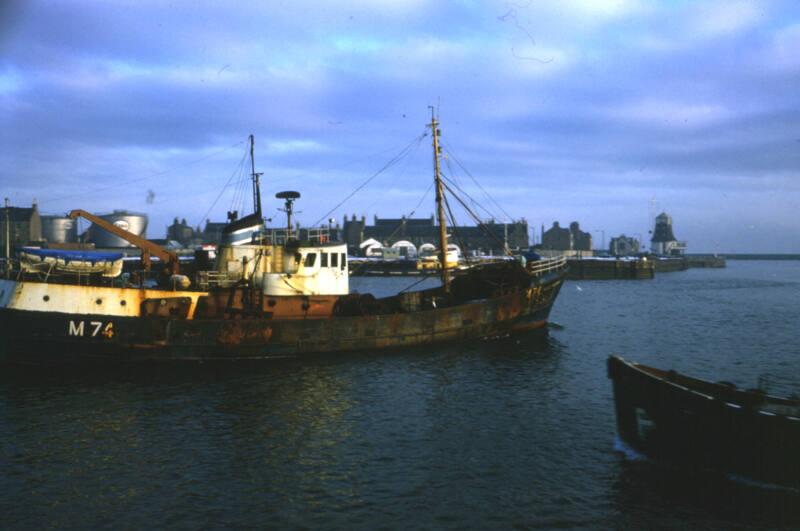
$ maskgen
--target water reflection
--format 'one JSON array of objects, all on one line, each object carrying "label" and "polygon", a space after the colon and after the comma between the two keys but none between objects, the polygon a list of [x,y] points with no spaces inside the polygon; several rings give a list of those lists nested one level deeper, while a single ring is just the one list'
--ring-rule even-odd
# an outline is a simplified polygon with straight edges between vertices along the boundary
[{"label": "water reflection", "polygon": [[745,521],[751,526],[797,528],[800,524],[800,493],[795,490],[752,484],[723,474],[684,467],[672,467],[646,460],[631,461],[621,458],[619,473],[611,488],[612,502],[618,512],[622,522],[656,521],[668,528],[682,527],[689,521],[695,527],[740,528]]}]

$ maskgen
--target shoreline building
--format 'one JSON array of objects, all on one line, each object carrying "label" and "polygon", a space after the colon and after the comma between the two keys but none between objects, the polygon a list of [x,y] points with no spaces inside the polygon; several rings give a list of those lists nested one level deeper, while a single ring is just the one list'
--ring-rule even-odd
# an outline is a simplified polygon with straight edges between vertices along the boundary
[{"label": "shoreline building", "polygon": [[609,253],[614,256],[629,256],[638,254],[640,251],[640,241],[637,239],[623,234],[617,237],[612,237],[609,244]]},{"label": "shoreline building", "polygon": [[174,220],[173,224],[167,227],[166,239],[178,242],[184,247],[188,247],[200,241],[200,237],[201,232],[199,228],[195,229],[188,225],[186,220],[184,217],[180,222],[177,216]]},{"label": "shoreline building", "polygon": [[672,225],[672,218],[664,212],[656,217],[655,226],[651,240],[651,252],[658,255],[677,256],[683,256],[686,250],[687,244],[685,241],[678,241],[674,235]]},{"label": "shoreline building", "polygon": [[[429,244],[436,247],[439,239],[439,227],[432,216],[428,218],[380,218],[374,215],[374,225],[367,225],[365,215],[358,219],[353,215],[349,220],[345,215],[342,228],[342,236],[348,247],[348,252],[352,255],[359,254],[361,243],[371,239],[386,247],[401,247],[407,250],[404,254],[412,254],[411,245],[418,249]],[[524,218],[510,223],[496,223],[493,219],[481,226],[464,226],[448,227],[449,241],[460,246],[462,253],[473,252],[487,254],[503,254],[506,249],[528,249],[529,243],[527,222]]]},{"label": "shoreline building", "polygon": [[37,203],[34,201],[31,208],[9,206],[7,199],[5,206],[0,209],[0,255],[6,259],[6,239],[8,234],[9,252],[13,257],[14,248],[36,242],[42,242],[42,223]]},{"label": "shoreline building", "polygon": [[581,230],[578,222],[574,221],[570,224],[569,228],[561,227],[558,221],[554,221],[552,227],[545,231],[542,225],[541,243],[537,248],[543,251],[553,251],[561,255],[591,255],[592,251],[592,238],[590,233]]}]

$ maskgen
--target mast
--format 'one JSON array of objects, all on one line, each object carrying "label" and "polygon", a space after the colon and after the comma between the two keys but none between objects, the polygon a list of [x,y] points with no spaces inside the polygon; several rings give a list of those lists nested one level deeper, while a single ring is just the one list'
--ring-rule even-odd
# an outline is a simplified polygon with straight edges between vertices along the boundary
[{"label": "mast", "polygon": [[6,273],[7,278],[10,278],[10,273],[11,269],[10,262],[10,222],[9,203],[9,199],[5,197],[5,262],[4,262]]},{"label": "mast", "polygon": [[262,213],[260,191],[260,184],[259,179],[262,173],[256,173],[254,163],[254,135],[249,135],[250,145],[251,171],[253,186],[254,213],[261,217]]},{"label": "mast", "polygon": [[447,253],[447,245],[446,223],[443,204],[444,196],[443,185],[440,172],[440,150],[438,137],[440,133],[434,112],[434,108],[430,105],[431,113],[431,125],[433,137],[434,161],[434,175],[436,186],[436,195],[437,211],[440,230],[440,249],[441,281],[445,293],[450,293],[450,282],[448,274]]}]

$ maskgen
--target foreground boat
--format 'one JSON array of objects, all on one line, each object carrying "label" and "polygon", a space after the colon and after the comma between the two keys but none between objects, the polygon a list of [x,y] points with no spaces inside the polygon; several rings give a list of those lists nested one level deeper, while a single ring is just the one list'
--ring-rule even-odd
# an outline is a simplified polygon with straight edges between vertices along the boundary
[{"label": "foreground boat", "polygon": [[476,267],[452,279],[446,258],[447,242],[439,165],[438,123],[432,118],[437,203],[440,225],[441,287],[380,298],[350,292],[346,244],[331,241],[327,229],[295,230],[292,221],[292,204],[301,194],[289,190],[275,196],[286,201],[287,229],[266,229],[262,215],[259,184],[251,152],[255,212],[238,220],[234,213],[225,229],[213,271],[199,271],[193,280],[182,274],[176,255],[81,210],[72,211],[71,217],[83,217],[141,248],[146,271],[152,255],[164,265],[156,286],[148,287],[143,274],[127,278],[119,273],[117,256],[96,257],[32,250],[23,251],[18,267],[0,281],[0,361],[53,363],[76,360],[177,360],[256,359],[348,350],[367,350],[489,337],[544,327],[565,275],[566,264],[563,259],[535,261],[527,264],[514,260]]},{"label": "foreground boat", "polygon": [[800,488],[800,398],[776,398],[758,390],[741,390],[728,383],[714,383],[696,379],[671,371],[662,370],[611,356],[608,360],[608,374],[613,383],[618,433],[621,439],[632,448],[659,461],[677,461],[726,472],[749,479],[796,488]]}]

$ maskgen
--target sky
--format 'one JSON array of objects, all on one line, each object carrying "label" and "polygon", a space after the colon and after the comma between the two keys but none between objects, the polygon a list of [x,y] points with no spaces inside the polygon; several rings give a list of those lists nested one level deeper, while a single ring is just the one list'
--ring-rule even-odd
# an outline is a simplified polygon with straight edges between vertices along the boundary
[{"label": "sky", "polygon": [[[537,238],[542,226],[575,221],[592,234],[596,247],[621,234],[648,239],[655,215],[663,211],[672,216],[676,238],[687,241],[689,252],[800,252],[800,4],[794,1],[566,0],[555,1],[373,0],[236,2],[140,0],[7,1],[0,3],[0,193],[18,207],[37,202],[43,214],[62,214],[76,207],[102,214],[121,208],[149,215],[148,237],[162,237],[175,216],[195,226],[224,219],[229,209],[250,213],[248,134],[255,137],[255,167],[261,176],[265,215],[281,221],[276,191],[299,190],[298,218],[305,226],[350,216],[427,217],[433,213],[430,105],[436,108],[444,144],[443,172],[480,217],[501,222],[524,217]],[[453,203],[456,222],[470,224],[470,216]]]}]

